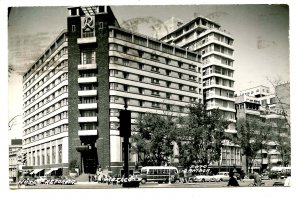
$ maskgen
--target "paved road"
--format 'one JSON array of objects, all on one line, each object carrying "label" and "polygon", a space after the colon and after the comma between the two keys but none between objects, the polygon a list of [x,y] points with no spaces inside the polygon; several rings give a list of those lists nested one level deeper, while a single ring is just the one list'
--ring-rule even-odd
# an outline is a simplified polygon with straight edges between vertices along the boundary
[{"label": "paved road", "polygon": [[[22,185],[19,189],[119,189],[123,188],[122,185],[114,185],[105,183],[87,182],[80,182],[73,185],[52,185],[40,184],[33,186],[26,186]],[[184,183],[172,184],[166,184],[150,183],[142,184],[141,183],[140,188],[218,188],[220,187],[227,188],[227,182],[203,182],[199,183],[190,183],[182,184]],[[279,181],[284,182],[284,180],[264,180],[265,184],[265,187],[272,187],[274,182],[278,182]],[[254,180],[244,180],[244,182],[239,181],[239,185],[242,187],[248,187],[248,185]],[[17,185],[11,185],[11,189],[17,189]]]}]

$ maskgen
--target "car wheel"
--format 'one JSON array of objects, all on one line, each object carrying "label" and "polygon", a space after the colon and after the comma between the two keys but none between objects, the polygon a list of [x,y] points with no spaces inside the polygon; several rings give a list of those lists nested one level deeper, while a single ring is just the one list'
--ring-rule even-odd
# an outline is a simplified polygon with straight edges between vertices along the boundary
[{"label": "car wheel", "polygon": [[144,179],[142,179],[141,183],[144,184],[146,183],[146,180]]},{"label": "car wheel", "polygon": [[203,182],[205,182],[205,179],[200,180]]},{"label": "car wheel", "polygon": [[221,182],[224,180],[222,179],[218,180]]}]

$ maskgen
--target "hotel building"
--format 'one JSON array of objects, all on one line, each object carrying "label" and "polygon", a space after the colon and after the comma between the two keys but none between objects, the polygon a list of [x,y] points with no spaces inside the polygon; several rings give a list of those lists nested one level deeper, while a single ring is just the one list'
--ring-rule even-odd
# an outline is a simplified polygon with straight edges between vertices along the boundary
[{"label": "hotel building", "polygon": [[[24,116],[23,147],[27,155],[27,163],[25,169],[34,169],[34,174],[68,174],[68,170],[72,168],[79,168],[82,173],[95,173],[98,167],[109,170],[118,175],[123,168],[122,141],[118,128],[119,123],[118,115],[120,109],[124,109],[125,100],[132,113],[132,126],[138,116],[147,112],[161,114],[166,111],[171,112],[173,116],[187,115],[188,110],[185,106],[195,101],[202,101],[202,90],[201,57],[197,53],[156,40],[146,36],[128,31],[120,27],[109,6],[94,6],[92,7],[76,7],[68,8],[67,31],[63,31],[24,76]],[[130,153],[130,169],[133,170],[137,157],[134,153]]]},{"label": "hotel building", "polygon": [[[233,38],[231,34],[222,29],[220,25],[204,17],[197,17],[185,24],[179,24],[177,29],[162,37],[160,40],[172,45],[196,52],[197,54],[201,55],[201,59],[203,64],[202,71],[202,78],[203,90],[201,94],[203,94],[203,101],[207,106],[208,110],[219,108],[222,111],[225,118],[231,122],[226,132],[229,133],[236,134],[237,133],[235,125],[236,121],[235,113],[234,84],[234,80],[233,76],[234,72],[233,64],[234,60],[233,55],[234,50],[233,45]],[[234,167],[238,169],[241,168],[241,160],[240,147],[228,141],[224,140],[223,144],[221,162],[212,164],[212,167],[221,165],[221,169],[226,170],[230,169]]]}]

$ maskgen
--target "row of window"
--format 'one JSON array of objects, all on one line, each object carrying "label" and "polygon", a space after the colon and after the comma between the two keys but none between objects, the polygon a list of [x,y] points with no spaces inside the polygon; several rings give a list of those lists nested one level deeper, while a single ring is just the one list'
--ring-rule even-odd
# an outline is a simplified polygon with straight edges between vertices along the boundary
[{"label": "row of window", "polygon": [[232,91],[227,90],[219,88],[210,88],[212,89],[207,89],[205,92],[206,97],[213,96],[221,96],[230,98],[234,98],[234,92]]},{"label": "row of window", "polygon": [[51,129],[49,130],[36,135],[25,139],[24,140],[23,144],[28,144],[36,141],[41,140],[45,138],[53,136],[63,132],[68,132],[68,125],[66,124],[59,126]]},{"label": "row of window", "polygon": [[204,81],[203,83],[203,87],[209,86],[212,85],[220,85],[228,87],[233,88],[234,84],[235,83],[231,80],[225,79],[218,77],[213,77],[203,80]]},{"label": "row of window", "polygon": [[222,46],[218,44],[212,44],[208,45],[201,49],[201,55],[204,55],[210,52],[219,52],[226,55],[232,56],[233,54],[233,50],[229,48]]},{"label": "row of window", "polygon": [[210,66],[204,69],[203,70],[203,76],[204,76],[215,73],[218,74],[224,75],[226,76],[233,77],[233,73],[234,73],[232,70],[226,69],[219,66],[213,65],[214,66]]},{"label": "row of window", "polygon": [[222,107],[232,109],[236,108],[235,107],[235,106],[234,102],[230,101],[223,100],[219,99],[214,99],[212,100],[208,100],[207,103],[207,107]]},{"label": "row of window", "polygon": [[[193,92],[197,92],[196,87],[173,82],[162,80],[141,75],[133,74],[126,72],[120,72],[116,70],[111,70],[110,72],[110,76],[115,77],[119,77],[130,80],[150,84],[161,85],[159,86],[175,89],[185,91]],[[201,89],[199,89],[199,93],[201,93]],[[125,89],[124,91],[126,91]]]},{"label": "row of window", "polygon": [[40,87],[42,86],[53,76],[60,71],[61,71],[61,68],[63,68],[67,66],[67,60],[64,60],[59,66],[54,69],[47,75],[42,79],[33,87],[24,94],[25,105],[31,103],[37,99],[40,95],[45,93],[50,89],[57,85],[62,81],[68,79],[68,74],[66,73],[62,74],[61,76],[56,78],[55,81],[54,81],[38,93],[33,96],[27,100],[25,100],[28,96]]},{"label": "row of window", "polygon": [[119,39],[127,41],[131,43],[133,42],[134,43],[141,46],[148,47],[156,51],[161,51],[170,54],[174,55],[194,61],[198,61],[200,62],[200,56],[197,60],[197,54],[192,52],[187,51],[183,49],[172,46],[146,38],[136,35],[133,36],[131,33],[129,33],[119,30],[115,30],[115,29],[110,31],[110,37],[115,37]]},{"label": "row of window", "polygon": [[23,77],[23,81],[24,81],[41,65],[50,57],[53,53],[58,48],[66,41],[67,41],[67,38],[65,33],[64,33],[60,35],[60,36],[56,41],[52,43],[52,46],[47,49],[47,50],[39,60],[27,71]]},{"label": "row of window", "polygon": [[[39,102],[27,110],[25,112],[25,116],[26,116],[33,112],[44,105],[45,105],[50,102],[64,93],[67,93],[68,91],[68,86],[64,86],[62,87]],[[43,91],[42,91],[38,94],[39,96],[40,97],[38,98],[43,97]],[[44,91],[47,90],[44,94],[45,94],[49,91],[48,87],[47,89],[44,89]],[[30,104],[25,105],[27,106]],[[54,88],[53,86],[52,90]]]},{"label": "row of window", "polygon": [[[126,98],[126,101],[128,105],[133,106],[146,108],[150,108],[166,110],[175,112],[186,113],[188,112],[188,108],[184,106],[173,105],[157,102],[149,101],[145,100],[133,99]],[[124,98],[117,96],[110,96],[110,102],[112,103],[121,104],[125,104]]]},{"label": "row of window", "polygon": [[179,61],[165,57],[157,55],[158,54],[153,54],[139,50],[125,46],[120,45],[116,44],[110,44],[109,47],[110,50],[114,50],[120,52],[141,58],[146,59],[148,59],[160,62],[160,63],[172,66],[181,68],[185,70],[195,71],[196,73],[196,65],[189,64],[181,61]]},{"label": "row of window", "polygon": [[[169,76],[174,78],[178,78],[182,80],[193,81],[193,82],[197,81],[197,76],[192,75],[183,73],[181,72],[174,71],[167,69],[161,68],[156,66],[144,64],[145,63],[140,63],[133,61],[116,57],[110,57],[110,63],[133,67],[133,68],[150,72],[155,72],[153,73],[161,74],[167,76]],[[199,82],[201,82],[201,78],[199,78]]]},{"label": "row of window", "polygon": [[25,127],[29,124],[33,122],[38,120],[38,119],[42,118],[47,115],[56,110],[61,108],[65,106],[68,106],[68,99],[63,99],[59,101],[51,106],[40,112],[30,117],[24,121],[24,127]]},{"label": "row of window", "polygon": [[203,64],[205,65],[210,63],[221,64],[228,66],[231,66],[232,68],[233,64],[234,61],[230,59],[223,57],[222,57],[218,55],[214,54],[203,58]]},{"label": "row of window", "polygon": [[39,69],[36,73],[28,82],[24,84],[23,89],[25,89],[33,83],[35,79],[36,79],[43,74],[48,71],[50,67],[61,57],[66,54],[68,54],[68,50],[67,47],[65,47],[63,48],[54,55],[52,59],[47,62],[43,67]]},{"label": "row of window", "polygon": [[[26,165],[29,166],[35,166],[51,164],[62,163],[62,144],[59,144],[58,147],[58,158],[56,162],[56,146],[52,146],[51,151],[52,149],[52,158],[50,158],[50,147],[47,147],[46,150],[44,149],[39,150],[31,152],[28,153],[27,157],[27,161]],[[49,160],[52,159],[52,161]]]},{"label": "row of window", "polygon": [[134,86],[130,86],[117,83],[110,83],[110,88],[111,90],[115,90],[127,92],[134,93],[142,95],[159,97],[174,100],[176,100],[188,102],[193,102],[197,99],[194,97],[185,96],[183,95],[170,93],[161,91],[148,89]]},{"label": "row of window", "polygon": [[33,126],[25,130],[24,131],[24,135],[26,135],[34,132],[35,131],[42,129],[43,129],[43,128],[55,123],[55,122],[59,122],[59,121],[64,119],[68,119],[68,112],[63,112],[61,113],[56,115],[48,119]]}]

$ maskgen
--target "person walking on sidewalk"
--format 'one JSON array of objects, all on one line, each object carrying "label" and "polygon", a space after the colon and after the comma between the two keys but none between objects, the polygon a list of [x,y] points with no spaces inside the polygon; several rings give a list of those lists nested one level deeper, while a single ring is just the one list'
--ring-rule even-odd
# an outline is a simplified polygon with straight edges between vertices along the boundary
[{"label": "person walking on sidewalk", "polygon": [[234,178],[234,173],[231,171],[229,174],[230,179],[229,179],[227,187],[228,186],[239,186],[239,185],[235,177]]},{"label": "person walking on sidewalk", "polygon": [[91,180],[91,176],[89,174],[89,178],[88,176],[89,179],[89,183]]}]

